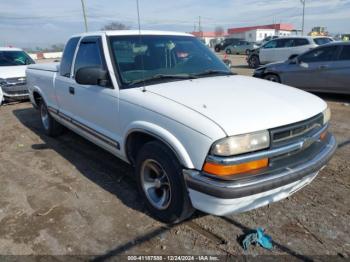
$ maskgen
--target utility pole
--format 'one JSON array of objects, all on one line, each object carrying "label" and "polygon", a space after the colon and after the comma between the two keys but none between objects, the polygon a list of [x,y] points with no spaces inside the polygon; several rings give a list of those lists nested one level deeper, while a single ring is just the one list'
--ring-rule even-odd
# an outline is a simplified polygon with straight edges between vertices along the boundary
[{"label": "utility pole", "polygon": [[304,35],[305,18],[305,4],[306,0],[300,0],[303,5],[302,20],[302,35]]},{"label": "utility pole", "polygon": [[202,33],[201,20],[201,16],[199,16],[199,20],[198,23],[199,21],[198,30],[200,33],[201,37],[202,37]]},{"label": "utility pole", "polygon": [[86,15],[85,4],[84,0],[81,0],[83,15],[84,18],[85,32],[88,32],[88,28],[87,19]]}]

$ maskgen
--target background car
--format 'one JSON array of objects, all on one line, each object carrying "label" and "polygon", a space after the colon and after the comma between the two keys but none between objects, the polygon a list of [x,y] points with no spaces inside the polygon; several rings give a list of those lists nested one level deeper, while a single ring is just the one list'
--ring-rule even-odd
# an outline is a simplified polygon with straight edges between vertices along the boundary
[{"label": "background car", "polygon": [[27,67],[27,65],[35,63],[30,57],[30,56],[21,49],[10,47],[0,47],[0,87],[2,90],[3,98],[6,102],[6,100],[17,100],[28,99],[29,95],[26,83],[25,71]]},{"label": "background car", "polygon": [[247,55],[254,49],[258,48],[258,45],[254,43],[246,41],[239,41],[237,44],[233,45],[232,44],[226,47],[225,50],[226,54],[247,54]]},{"label": "background car", "polygon": [[264,78],[264,79],[285,84],[310,91],[321,92],[339,93],[350,94],[350,42],[334,42],[314,49],[287,61],[278,63],[269,64],[258,68],[254,73],[254,77]]},{"label": "background car", "polygon": [[235,38],[227,38],[225,39],[218,44],[217,43],[214,47],[214,49],[216,52],[220,52],[221,50],[225,50],[226,47],[230,45],[234,45],[240,42],[241,41],[243,41],[243,39]]},{"label": "background car", "polygon": [[335,41],[329,37],[284,37],[269,41],[258,49],[255,49],[254,52],[251,52],[247,60],[249,67],[253,68],[257,68],[259,65],[288,60],[291,56],[295,56],[318,46],[329,43]]}]

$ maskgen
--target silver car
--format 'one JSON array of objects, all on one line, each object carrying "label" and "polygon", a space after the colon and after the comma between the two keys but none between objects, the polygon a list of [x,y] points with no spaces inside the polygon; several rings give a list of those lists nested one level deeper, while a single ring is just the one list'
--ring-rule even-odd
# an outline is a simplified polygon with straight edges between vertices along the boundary
[{"label": "silver car", "polygon": [[256,43],[252,43],[247,41],[239,41],[238,43],[229,45],[225,49],[226,54],[245,54],[247,55],[251,52],[249,51],[256,49],[254,48],[258,48],[258,46]]},{"label": "silver car", "polygon": [[253,76],[303,89],[308,91],[336,93],[350,94],[350,42],[334,42],[316,48],[294,57],[284,62],[273,63],[260,67],[256,69]]}]

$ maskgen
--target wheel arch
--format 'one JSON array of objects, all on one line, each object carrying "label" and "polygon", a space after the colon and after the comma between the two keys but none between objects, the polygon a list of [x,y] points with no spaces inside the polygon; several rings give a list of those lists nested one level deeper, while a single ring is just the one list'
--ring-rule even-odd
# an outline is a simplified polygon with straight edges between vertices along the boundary
[{"label": "wheel arch", "polygon": [[38,108],[40,105],[41,101],[46,101],[45,97],[42,93],[40,89],[38,87],[34,86],[30,96],[32,104],[34,105],[34,107]]},{"label": "wheel arch", "polygon": [[194,166],[189,155],[187,151],[180,141],[169,131],[161,127],[151,123],[143,122],[137,122],[130,125],[130,127],[124,137],[125,137],[123,146],[125,154],[129,162],[133,164],[135,163],[136,156],[139,148],[147,142],[156,140],[162,143],[170,149],[178,159],[182,166],[193,170]]}]

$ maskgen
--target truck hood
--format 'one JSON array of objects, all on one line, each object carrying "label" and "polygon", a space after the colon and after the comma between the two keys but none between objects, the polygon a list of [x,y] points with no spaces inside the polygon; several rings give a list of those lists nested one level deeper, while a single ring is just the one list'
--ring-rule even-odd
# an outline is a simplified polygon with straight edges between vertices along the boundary
[{"label": "truck hood", "polygon": [[221,127],[228,136],[247,133],[282,126],[304,120],[321,113],[327,106],[325,102],[319,98],[309,93],[287,86],[263,80],[242,76],[220,76],[216,77],[203,78],[192,80],[179,81],[156,85],[146,86],[148,91],[182,105],[205,116]]},{"label": "truck hood", "polygon": [[25,66],[0,66],[0,78],[4,79],[9,78],[21,77],[25,77],[25,71],[27,67],[27,66],[23,65]]}]

